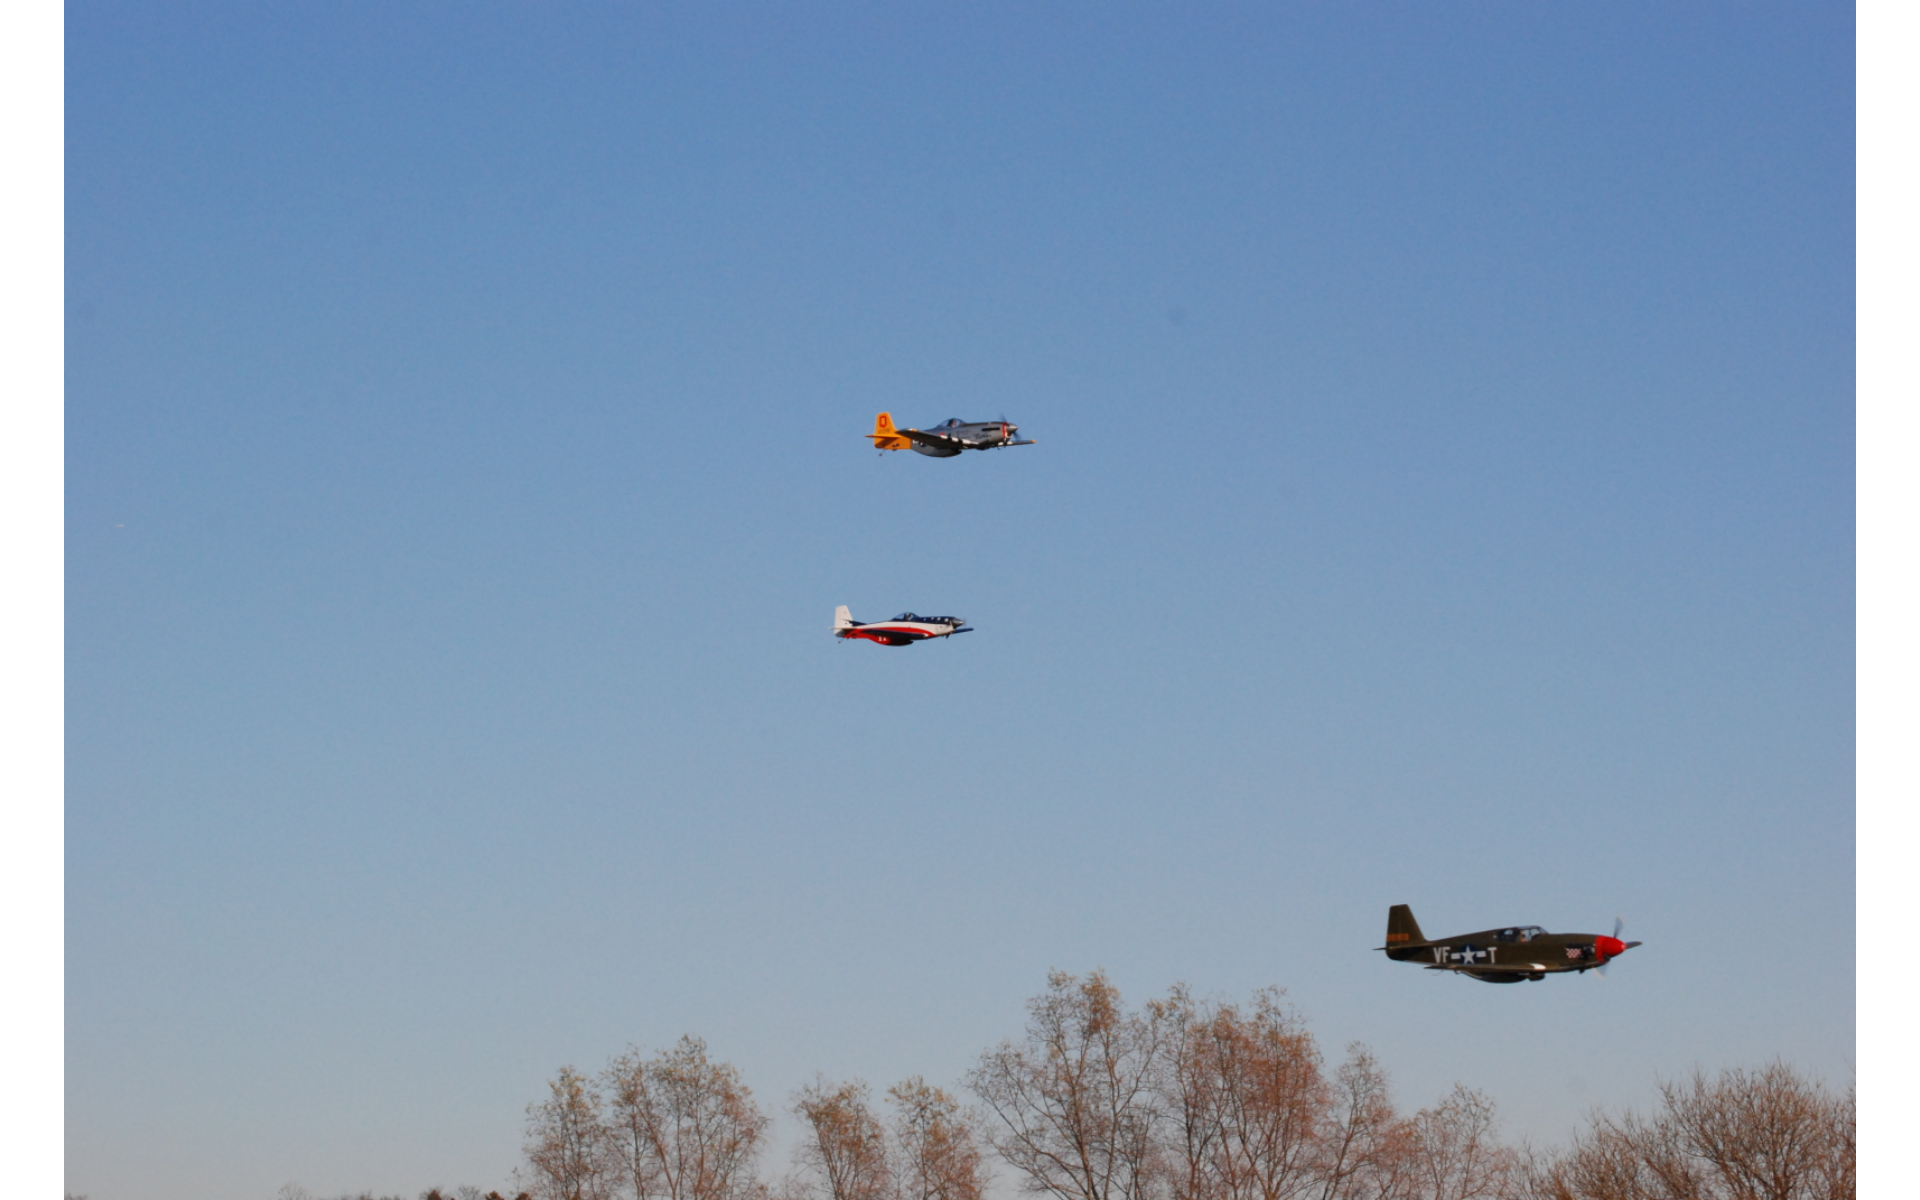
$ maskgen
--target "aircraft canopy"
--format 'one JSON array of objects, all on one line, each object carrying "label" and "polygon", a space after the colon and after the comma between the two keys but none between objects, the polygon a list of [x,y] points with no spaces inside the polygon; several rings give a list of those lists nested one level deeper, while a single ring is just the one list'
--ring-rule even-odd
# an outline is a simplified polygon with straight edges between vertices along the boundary
[{"label": "aircraft canopy", "polygon": [[1496,936],[1498,941],[1505,942],[1525,942],[1546,933],[1541,927],[1535,926],[1502,929]]}]

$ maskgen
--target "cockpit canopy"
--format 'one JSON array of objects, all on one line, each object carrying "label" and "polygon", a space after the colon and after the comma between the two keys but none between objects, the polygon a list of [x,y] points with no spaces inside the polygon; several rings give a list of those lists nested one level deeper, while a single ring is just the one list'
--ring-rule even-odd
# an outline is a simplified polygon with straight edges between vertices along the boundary
[{"label": "cockpit canopy", "polygon": [[1527,942],[1545,933],[1543,928],[1536,926],[1512,927],[1497,931],[1496,940],[1502,942]]},{"label": "cockpit canopy", "polygon": [[907,622],[931,624],[959,624],[958,620],[952,617],[938,616],[921,616],[909,611],[894,616],[892,620],[898,622]]}]

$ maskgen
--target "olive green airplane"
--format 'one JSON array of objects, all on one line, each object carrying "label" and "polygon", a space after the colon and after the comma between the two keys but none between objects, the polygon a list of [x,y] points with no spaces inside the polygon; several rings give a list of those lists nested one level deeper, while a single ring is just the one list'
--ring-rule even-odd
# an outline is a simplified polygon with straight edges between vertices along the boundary
[{"label": "olive green airplane", "polygon": [[1458,972],[1486,982],[1508,983],[1542,980],[1547,974],[1585,971],[1597,968],[1603,976],[1608,962],[1642,942],[1619,940],[1623,924],[1617,917],[1612,936],[1578,933],[1549,933],[1537,926],[1507,927],[1431,940],[1425,938],[1408,905],[1390,906],[1385,947],[1379,947],[1391,960],[1423,963],[1427,969]]}]

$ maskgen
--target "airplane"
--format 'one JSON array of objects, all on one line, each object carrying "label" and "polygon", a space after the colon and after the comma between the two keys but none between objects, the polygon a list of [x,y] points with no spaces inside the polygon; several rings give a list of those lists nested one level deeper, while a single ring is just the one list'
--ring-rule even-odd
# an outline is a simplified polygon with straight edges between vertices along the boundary
[{"label": "airplane", "polygon": [[905,611],[889,621],[863,624],[852,619],[848,605],[836,607],[833,627],[835,636],[844,639],[863,639],[889,646],[908,646],[918,641],[948,637],[957,633],[973,631],[960,618],[945,616],[924,617]]},{"label": "airplane", "polygon": [[1552,973],[1581,972],[1598,968],[1603,976],[1608,962],[1642,942],[1619,940],[1623,923],[1617,918],[1612,936],[1576,933],[1549,933],[1537,926],[1506,927],[1432,940],[1425,939],[1408,905],[1390,906],[1385,947],[1380,947],[1392,961],[1422,962],[1428,970],[1454,971],[1486,982],[1501,983],[1539,980]]},{"label": "airplane", "polygon": [[877,415],[874,433],[866,435],[882,451],[911,449],[921,454],[936,457],[955,457],[963,451],[1036,444],[1033,440],[1017,439],[1018,427],[1003,420],[991,422],[965,422],[955,417],[926,431],[915,429],[898,429],[893,425],[890,413],[883,412]]}]

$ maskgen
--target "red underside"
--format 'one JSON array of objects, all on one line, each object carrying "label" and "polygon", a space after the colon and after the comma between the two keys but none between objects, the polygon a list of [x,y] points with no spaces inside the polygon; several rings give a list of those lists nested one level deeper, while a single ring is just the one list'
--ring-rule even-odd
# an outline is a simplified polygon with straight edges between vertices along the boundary
[{"label": "red underside", "polygon": [[844,637],[868,640],[884,645],[899,646],[911,644],[911,641],[931,636],[917,631],[909,632],[871,631],[867,629],[856,629],[845,632]]}]

